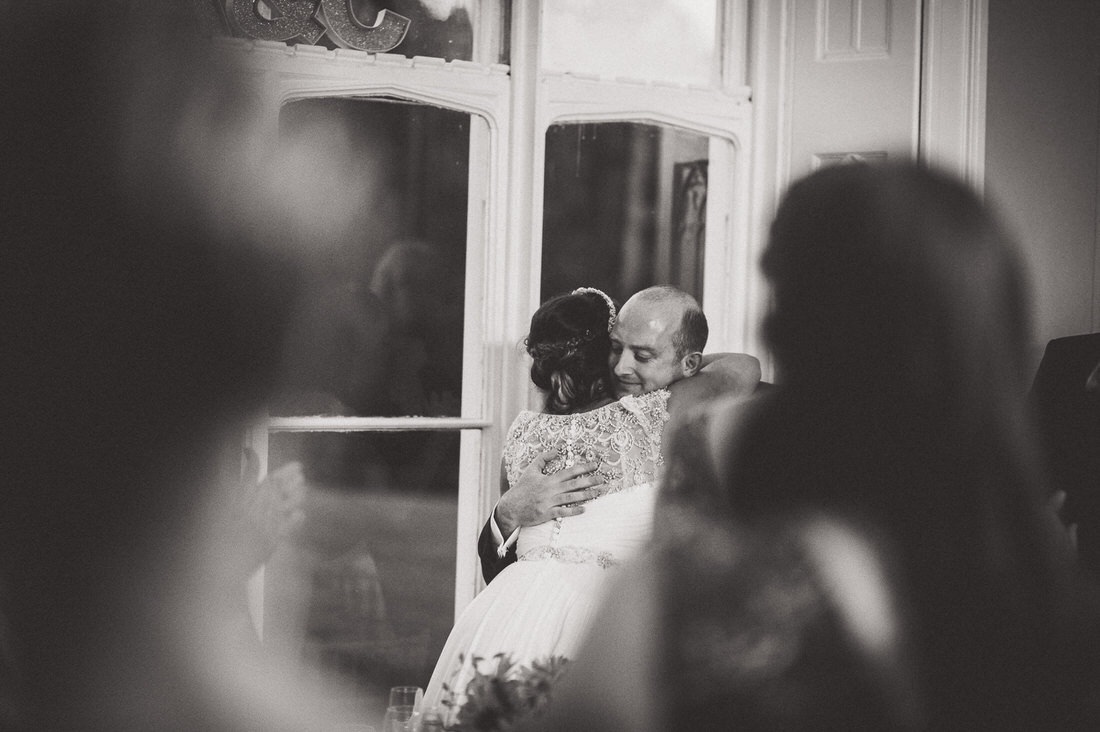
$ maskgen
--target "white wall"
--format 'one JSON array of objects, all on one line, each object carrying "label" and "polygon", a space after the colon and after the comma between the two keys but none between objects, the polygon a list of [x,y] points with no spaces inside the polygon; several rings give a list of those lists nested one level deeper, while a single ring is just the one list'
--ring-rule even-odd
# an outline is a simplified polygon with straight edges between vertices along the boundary
[{"label": "white wall", "polygon": [[1036,359],[1047,339],[1100,329],[1100,273],[1098,252],[1098,172],[1100,168],[1100,3],[1095,0],[1059,0],[1050,3],[1031,0],[989,0],[985,192],[988,200],[997,208],[1022,243],[1031,271],[1035,295]]}]

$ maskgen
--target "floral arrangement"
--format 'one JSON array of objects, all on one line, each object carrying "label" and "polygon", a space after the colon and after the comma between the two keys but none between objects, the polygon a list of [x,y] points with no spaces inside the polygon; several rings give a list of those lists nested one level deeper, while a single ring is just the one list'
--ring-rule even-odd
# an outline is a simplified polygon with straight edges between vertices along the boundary
[{"label": "floral arrangement", "polygon": [[529,666],[521,665],[506,653],[498,653],[490,659],[473,656],[474,676],[466,686],[464,699],[460,704],[455,701],[455,690],[444,684],[448,697],[442,704],[454,711],[451,723],[444,728],[449,732],[508,732],[519,727],[520,723],[540,715],[549,703],[553,687],[569,662],[564,656],[555,656],[533,661]]}]

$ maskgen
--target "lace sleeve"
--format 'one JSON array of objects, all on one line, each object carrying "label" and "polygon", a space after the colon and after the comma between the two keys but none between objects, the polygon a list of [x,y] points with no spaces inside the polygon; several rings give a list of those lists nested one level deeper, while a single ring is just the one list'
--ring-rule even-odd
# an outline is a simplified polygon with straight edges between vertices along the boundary
[{"label": "lace sleeve", "polygon": [[535,418],[535,414],[527,410],[523,410],[516,417],[506,433],[504,443],[502,456],[506,476],[510,488],[514,484],[523,468],[532,460],[535,454],[535,449],[524,437],[530,423]]}]

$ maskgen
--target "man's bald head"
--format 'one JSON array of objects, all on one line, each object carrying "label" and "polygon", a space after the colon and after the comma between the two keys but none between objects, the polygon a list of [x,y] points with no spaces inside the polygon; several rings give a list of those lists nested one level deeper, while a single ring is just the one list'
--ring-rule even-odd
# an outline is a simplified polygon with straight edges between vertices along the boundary
[{"label": "man's bald head", "polygon": [[700,366],[708,334],[707,321],[695,298],[678,288],[662,285],[648,288],[633,295],[622,307],[612,335],[612,350],[609,364],[616,381],[616,390],[619,395],[644,393],[665,387],[681,378],[695,374]]},{"label": "man's bald head", "polygon": [[679,329],[673,334],[673,343],[676,348],[677,357],[681,358],[693,352],[703,352],[709,336],[709,326],[702,309],[695,297],[684,291],[670,285],[655,285],[640,291],[630,298],[627,303],[632,301],[652,303],[661,303],[680,308],[682,315]]}]

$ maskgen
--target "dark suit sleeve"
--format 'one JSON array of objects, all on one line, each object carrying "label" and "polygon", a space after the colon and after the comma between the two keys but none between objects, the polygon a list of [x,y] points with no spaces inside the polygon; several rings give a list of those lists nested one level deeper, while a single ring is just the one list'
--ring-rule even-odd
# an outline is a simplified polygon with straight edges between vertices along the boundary
[{"label": "dark suit sleeve", "polygon": [[1086,564],[1100,573],[1100,448],[1100,401],[1088,393],[1085,385],[1091,371],[1100,359],[1100,333],[1053,339],[1048,344],[1032,385],[1030,397],[1039,434],[1039,443],[1047,477],[1053,489],[1066,491],[1063,520],[1078,524],[1078,550]]},{"label": "dark suit sleeve", "polygon": [[1032,385],[1030,398],[1046,463],[1056,487],[1072,493],[1074,488],[1093,482],[1096,462],[1088,460],[1097,455],[1096,443],[1098,410],[1094,398],[1086,392],[1085,383],[1100,357],[1100,333],[1082,336],[1074,336],[1052,340],[1047,346]]},{"label": "dark suit sleeve", "polygon": [[1029,398],[1038,430],[1039,444],[1045,469],[1053,489],[1065,490],[1069,497],[1066,509],[1071,509],[1078,499],[1080,480],[1076,475],[1078,462],[1083,456],[1080,441],[1086,415],[1083,410],[1086,406],[1084,385],[1087,374],[1084,365],[1089,359],[1075,352],[1085,343],[1076,337],[1051,340],[1048,344],[1033,381]]},{"label": "dark suit sleeve", "polygon": [[1057,339],[1048,342],[1031,386],[1031,398],[1037,409],[1048,409],[1051,398],[1058,393],[1063,381],[1068,382],[1070,375],[1068,360],[1067,348],[1064,342]]},{"label": "dark suit sleeve", "polygon": [[498,556],[496,546],[489,521],[487,520],[479,537],[478,550],[481,563],[483,577],[487,583],[492,581],[505,567],[517,560],[515,545],[509,548],[504,557]]}]

